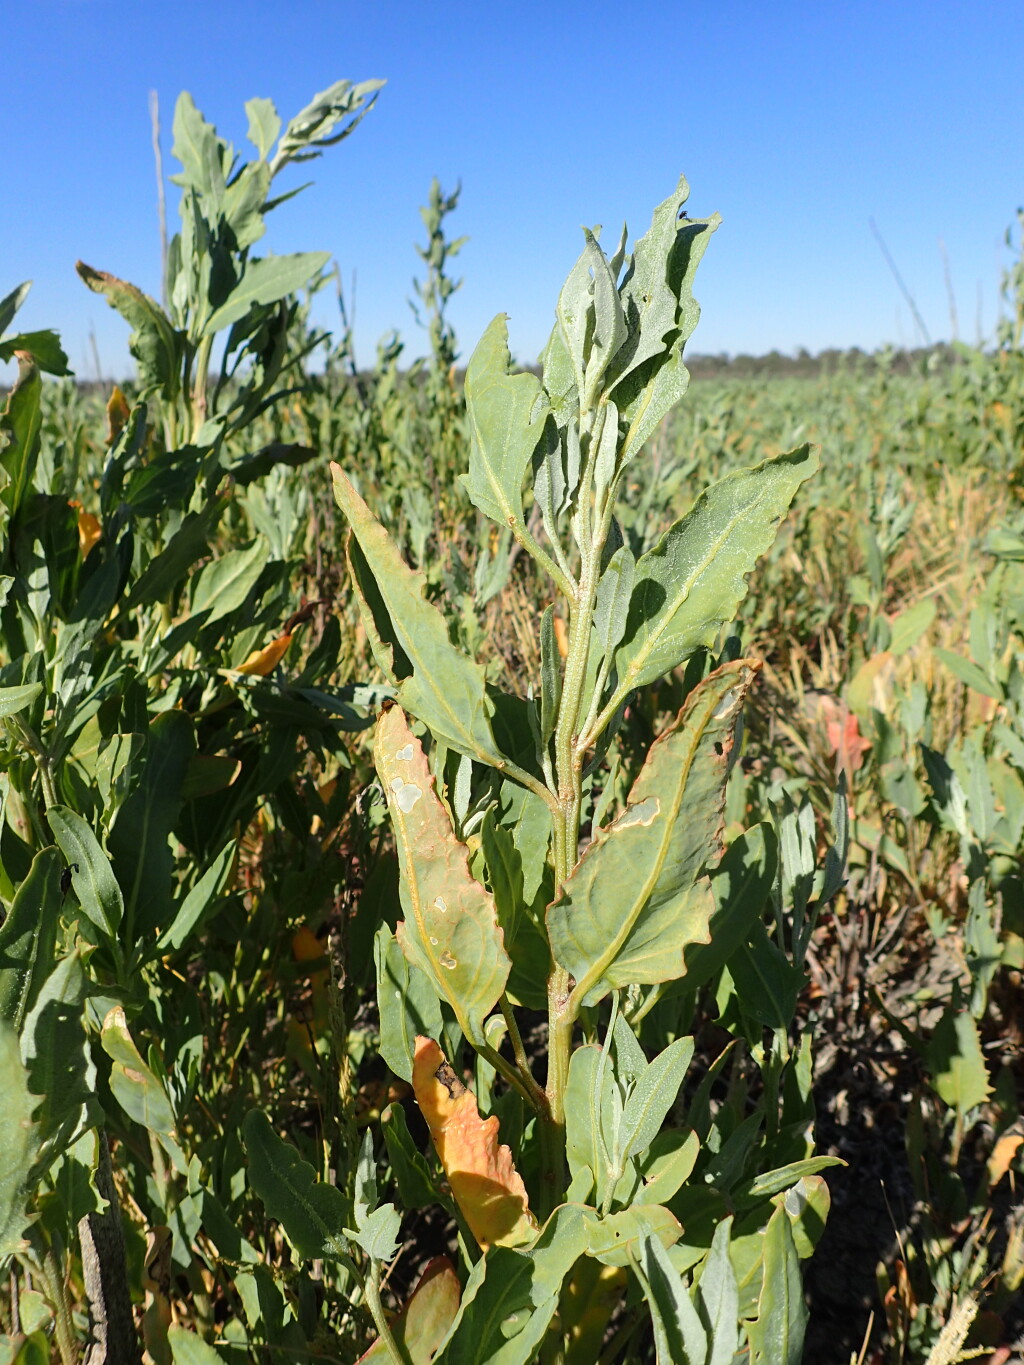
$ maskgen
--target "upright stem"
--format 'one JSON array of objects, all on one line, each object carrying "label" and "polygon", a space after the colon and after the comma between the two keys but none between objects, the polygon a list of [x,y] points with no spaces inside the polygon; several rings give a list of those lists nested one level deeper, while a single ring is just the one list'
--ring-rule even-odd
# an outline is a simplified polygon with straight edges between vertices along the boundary
[{"label": "upright stem", "polygon": [[199,345],[196,360],[196,371],[191,400],[192,414],[192,440],[194,441],[207,416],[207,394],[208,374],[213,342],[213,334],[203,338]]},{"label": "upright stem", "polygon": [[[570,606],[569,638],[562,692],[554,739],[558,807],[554,817],[555,895],[559,893],[577,861],[582,794],[582,773],[585,747],[580,744],[580,729],[591,641],[591,629],[600,575],[601,556],[610,525],[610,492],[591,506],[597,440],[601,426],[590,413],[581,415],[581,431],[591,437],[578,496],[577,530],[581,561],[578,591]],[[549,978],[548,999],[549,1025],[547,1095],[549,1132],[542,1132],[542,1155],[545,1187],[560,1188],[564,1180],[564,1100],[570,1060],[574,1013],[570,1005],[573,982],[568,971],[553,962]]]},{"label": "upright stem", "polygon": [[387,1320],[380,1294],[380,1261],[371,1258],[369,1270],[364,1283],[367,1306],[373,1318],[379,1337],[390,1360],[395,1365],[408,1365],[408,1358],[396,1341]]}]

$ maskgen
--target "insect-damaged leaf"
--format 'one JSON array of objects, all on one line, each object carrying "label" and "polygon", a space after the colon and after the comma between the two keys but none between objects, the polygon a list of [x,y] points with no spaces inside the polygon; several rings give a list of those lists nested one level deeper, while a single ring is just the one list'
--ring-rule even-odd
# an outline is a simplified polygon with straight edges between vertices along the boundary
[{"label": "insect-damaged leaf", "polygon": [[332,465],[335,496],[352,527],[353,539],[349,546],[349,560],[361,615],[377,662],[397,690],[400,704],[428,725],[434,735],[448,746],[501,770],[506,764],[491,731],[492,702],[487,692],[483,670],[450,642],[444,616],[424,598],[425,576],[406,566],[393,541],[338,466]]},{"label": "insect-damaged leaf", "polygon": [[375,742],[375,764],[387,797],[394,828],[401,872],[400,891],[405,920],[397,926],[397,938],[408,960],[428,975],[439,995],[450,1003],[466,1037],[480,1045],[484,1042],[483,1023],[504,989],[511,965],[498,924],[494,899],[469,873],[467,848],[455,837],[447,811],[438,797],[422,746],[414,736],[401,707],[392,706],[378,718]]},{"label": "insect-damaged leaf", "polygon": [[818,467],[817,449],[808,445],[768,460],[754,468],[735,471],[704,492],[689,513],[670,528],[656,545],[636,563],[634,585],[624,637],[615,655],[619,682],[614,703],[615,707],[634,689],[654,681],[687,659],[698,647],[711,645],[722,623],[731,620],[746,593],[746,577],[775,539],[778,523],[786,513],[798,488]]},{"label": "insect-damaged leaf", "polygon": [[523,515],[523,482],[532,457],[541,439],[550,410],[539,379],[530,372],[511,374],[506,314],[499,314],[490,324],[473,353],[466,372],[465,395],[471,435],[469,470],[461,479],[473,503],[498,524],[525,531]]},{"label": "insect-damaged leaf", "polygon": [[554,957],[576,978],[575,997],[582,1004],[595,1004],[608,990],[633,983],[650,984],[679,978],[684,972],[683,950],[689,943],[706,942],[714,900],[706,870],[721,852],[720,835],[725,786],[736,717],[760,666],[756,661],[738,660],[715,671],[693,691],[674,723],[656,740],[633,787],[625,810],[612,824],[599,832],[566,882],[560,899],[548,909],[547,922]]},{"label": "insect-damaged leaf", "polygon": [[430,1131],[432,1140],[454,1196],[476,1240],[484,1250],[491,1245],[516,1246],[533,1240],[538,1232],[537,1223],[529,1209],[525,1186],[513,1163],[510,1148],[499,1144],[499,1124],[497,1116],[481,1119],[475,1097],[458,1078],[435,1041],[421,1037],[417,1039],[412,1082],[416,1098]]}]

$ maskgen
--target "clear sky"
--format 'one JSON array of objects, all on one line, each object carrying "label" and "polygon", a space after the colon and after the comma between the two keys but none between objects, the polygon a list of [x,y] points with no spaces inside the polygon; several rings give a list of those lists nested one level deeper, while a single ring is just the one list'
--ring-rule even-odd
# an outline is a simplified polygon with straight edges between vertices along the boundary
[{"label": "clear sky", "polygon": [[[78,374],[95,377],[89,332],[93,330],[105,374],[125,371],[127,327],[74,276],[76,257],[159,294],[159,250],[148,97],[159,92],[167,175],[174,101],[183,88],[239,150],[245,147],[245,99],[271,97],[285,121],[335,79],[387,78],[376,107],[350,140],[284,175],[317,183],[271,216],[262,248],[330,251],[356,286],[356,331],[360,362],[371,363],[378,337],[398,326],[414,354],[423,344],[408,307],[422,204],[433,175],[464,190],[451,230],[471,237],[458,262],[465,282],[451,309],[464,357],[495,312],[509,312],[513,353],[529,361],[544,343],[560,283],[581,248],[580,224],[641,232],[682,171],[691,182],[690,216],[720,211],[724,220],[697,275],[703,317],[689,349],[710,354],[916,343],[918,333],[868,225],[873,216],[934,340],[952,335],[945,251],[962,340],[994,334],[1004,233],[1024,195],[1024,127],[1021,116],[1024,4],[926,0],[796,3],[579,3],[556,0],[466,4],[368,0],[265,0],[119,4],[104,0],[26,0],[5,7],[2,33],[3,187],[0,191],[0,295],[25,278],[36,282],[18,321],[24,329],[57,326]],[[169,221],[176,223],[176,190],[169,185]]]}]

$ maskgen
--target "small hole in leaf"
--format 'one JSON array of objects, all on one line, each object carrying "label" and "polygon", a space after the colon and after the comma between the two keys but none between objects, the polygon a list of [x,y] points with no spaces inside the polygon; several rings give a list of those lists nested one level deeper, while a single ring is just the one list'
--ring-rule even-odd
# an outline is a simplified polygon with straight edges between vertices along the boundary
[{"label": "small hole in leaf", "polygon": [[714,751],[716,755],[721,756],[724,752],[722,743],[717,740],[714,744]]}]

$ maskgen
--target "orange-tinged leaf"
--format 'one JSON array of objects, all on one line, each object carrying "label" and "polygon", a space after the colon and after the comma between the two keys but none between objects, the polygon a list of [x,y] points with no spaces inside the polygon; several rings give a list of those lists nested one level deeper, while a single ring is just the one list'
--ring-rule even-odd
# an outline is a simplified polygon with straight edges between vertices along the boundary
[{"label": "orange-tinged leaf", "polygon": [[106,409],[108,428],[107,445],[112,446],[119,438],[130,417],[130,407],[124,395],[119,386],[114,385]]},{"label": "orange-tinged leaf", "polygon": [[78,518],[78,528],[80,555],[83,561],[87,558],[90,552],[102,537],[101,525],[96,515],[79,509]]},{"label": "orange-tinged leaf", "polygon": [[987,1163],[989,1187],[994,1188],[1007,1173],[1019,1149],[1024,1143],[1024,1134],[1010,1132],[1003,1135],[997,1140]]},{"label": "orange-tinged leaf", "polygon": [[293,956],[297,963],[306,964],[317,961],[320,965],[316,970],[326,970],[326,958],[324,945],[309,926],[301,926],[293,935],[291,944]]},{"label": "orange-tinged leaf", "polygon": [[[407,1354],[412,1365],[430,1365],[457,1313],[461,1295],[459,1280],[453,1265],[447,1257],[439,1256],[428,1264],[408,1301],[390,1324],[394,1337]],[[360,1359],[357,1365],[366,1365],[370,1362],[388,1362],[390,1358],[383,1342],[379,1338]]]},{"label": "orange-tinged leaf", "polygon": [[270,674],[284,656],[291,642],[292,636],[289,632],[282,635],[260,650],[252,652],[243,663],[236,668],[225,671],[263,677]]},{"label": "orange-tinged leaf", "polygon": [[513,1246],[529,1242],[536,1236],[539,1227],[530,1211],[525,1186],[514,1165],[509,1147],[499,1144],[499,1124],[496,1115],[481,1119],[474,1094],[459,1080],[436,1041],[419,1036],[416,1041],[413,1069],[413,1088],[453,1194],[477,1242],[484,1249],[493,1244]]}]

